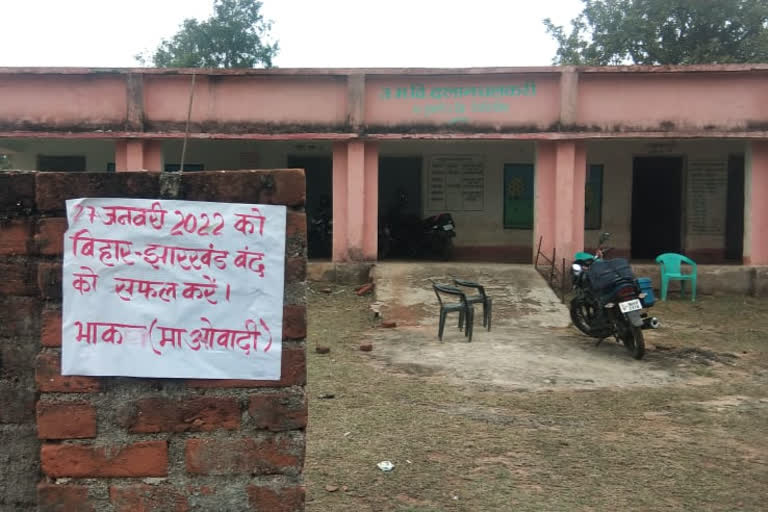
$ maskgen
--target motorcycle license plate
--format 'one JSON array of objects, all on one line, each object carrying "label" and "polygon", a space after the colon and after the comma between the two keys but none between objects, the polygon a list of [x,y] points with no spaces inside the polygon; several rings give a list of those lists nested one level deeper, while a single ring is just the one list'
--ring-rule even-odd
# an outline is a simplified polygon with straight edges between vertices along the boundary
[{"label": "motorcycle license plate", "polygon": [[454,226],[451,224],[447,224],[443,226],[443,228],[445,231],[449,231],[454,229]]},{"label": "motorcycle license plate", "polygon": [[622,313],[626,313],[642,309],[642,306],[640,300],[637,299],[628,301],[619,303],[620,310]]}]

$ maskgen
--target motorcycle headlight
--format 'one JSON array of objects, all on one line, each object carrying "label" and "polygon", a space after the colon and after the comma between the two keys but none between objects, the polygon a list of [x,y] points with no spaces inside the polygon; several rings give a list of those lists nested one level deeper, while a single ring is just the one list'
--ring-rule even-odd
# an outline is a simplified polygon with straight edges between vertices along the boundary
[{"label": "motorcycle headlight", "polygon": [[572,268],[572,270],[573,274],[577,276],[581,274],[583,269],[581,265],[574,263],[571,268]]}]

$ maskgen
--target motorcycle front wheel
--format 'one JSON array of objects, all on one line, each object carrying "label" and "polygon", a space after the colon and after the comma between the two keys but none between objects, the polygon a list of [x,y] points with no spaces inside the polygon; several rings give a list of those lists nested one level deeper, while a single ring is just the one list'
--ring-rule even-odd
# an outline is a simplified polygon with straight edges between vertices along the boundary
[{"label": "motorcycle front wheel", "polygon": [[588,336],[592,336],[592,329],[590,326],[590,318],[594,316],[589,306],[583,298],[579,297],[575,297],[571,300],[569,309],[572,322],[576,328]]},{"label": "motorcycle front wheel", "polygon": [[643,333],[640,327],[629,326],[622,338],[625,348],[630,351],[634,359],[639,360],[643,358],[645,351],[645,346]]},{"label": "motorcycle front wheel", "polygon": [[579,330],[590,337],[599,338],[605,338],[610,336],[613,332],[613,324],[608,321],[604,313],[601,315],[600,304],[588,294],[575,297],[571,300],[569,311],[572,322]]}]

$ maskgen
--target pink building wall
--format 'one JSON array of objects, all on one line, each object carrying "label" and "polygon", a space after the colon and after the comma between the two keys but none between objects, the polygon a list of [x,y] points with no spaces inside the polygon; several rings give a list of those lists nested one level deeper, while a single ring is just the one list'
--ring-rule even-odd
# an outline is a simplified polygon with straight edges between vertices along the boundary
[{"label": "pink building wall", "polygon": [[750,123],[764,124],[768,117],[768,75],[756,74],[735,77],[727,73],[689,74],[638,73],[626,74],[611,73],[607,74],[588,74],[580,77],[578,85],[578,101],[577,124],[584,126],[595,125],[609,131],[641,129],[666,131],[704,129],[711,130],[746,130]]},{"label": "pink building wall", "polygon": [[365,105],[366,123],[373,126],[419,125],[460,123],[503,127],[508,126],[546,128],[557,122],[560,113],[559,90],[559,77],[555,75],[541,75],[502,74],[491,76],[448,76],[435,78],[422,76],[374,77],[366,80]]},{"label": "pink building wall", "polygon": [[[360,137],[363,129],[367,138],[414,136],[435,137],[434,126],[439,125],[439,135],[476,138],[543,139],[669,136],[768,137],[768,65],[710,66],[690,68],[495,68],[475,70],[214,70],[198,71],[192,115],[195,136],[257,138],[294,135],[319,137],[342,134],[348,138]],[[73,70],[0,68],[0,137],[19,130],[38,131],[68,127],[83,127],[88,137],[121,136],[121,131],[146,138],[177,136],[186,120],[192,70]],[[112,132],[87,132],[97,124],[106,124]]]},{"label": "pink building wall", "polygon": [[[333,140],[334,258],[338,260],[376,259],[378,141],[407,139],[452,140],[536,140],[537,148],[535,227],[534,244],[540,235],[563,255],[583,246],[583,191],[585,160],[582,140],[694,139],[728,139],[752,141],[747,181],[744,261],[768,265],[768,235],[764,197],[768,189],[768,65],[735,65],[680,68],[498,68],[451,70],[197,70],[190,137],[194,139]],[[180,139],[184,133],[192,70],[0,69],[0,138],[73,138],[114,140],[117,170],[162,170],[161,139]]]},{"label": "pink building wall", "polygon": [[[322,125],[335,125],[344,123],[347,109],[346,82],[343,78],[323,76],[311,78],[301,77],[243,76],[221,77],[201,75],[196,77],[191,121],[197,123],[206,122],[221,126],[230,123],[288,123]],[[151,123],[184,123],[187,117],[191,80],[191,75],[181,76],[149,76],[144,78],[144,109],[146,119]]]},{"label": "pink building wall", "polygon": [[101,124],[111,125],[123,122],[126,117],[127,102],[125,77],[118,75],[52,75],[4,74],[0,73],[0,125],[7,125],[21,129],[37,126],[52,128],[59,127],[69,129],[75,127],[93,128]]}]

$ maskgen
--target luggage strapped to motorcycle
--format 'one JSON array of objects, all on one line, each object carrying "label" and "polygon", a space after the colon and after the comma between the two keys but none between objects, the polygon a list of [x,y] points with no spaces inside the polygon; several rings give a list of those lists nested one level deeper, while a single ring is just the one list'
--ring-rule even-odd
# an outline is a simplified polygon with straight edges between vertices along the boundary
[{"label": "luggage strapped to motorcycle", "polygon": [[608,301],[615,291],[615,290],[624,285],[629,284],[635,285],[635,278],[630,265],[626,259],[618,258],[610,260],[601,260],[593,262],[590,266],[587,272],[590,288],[602,303]]}]

